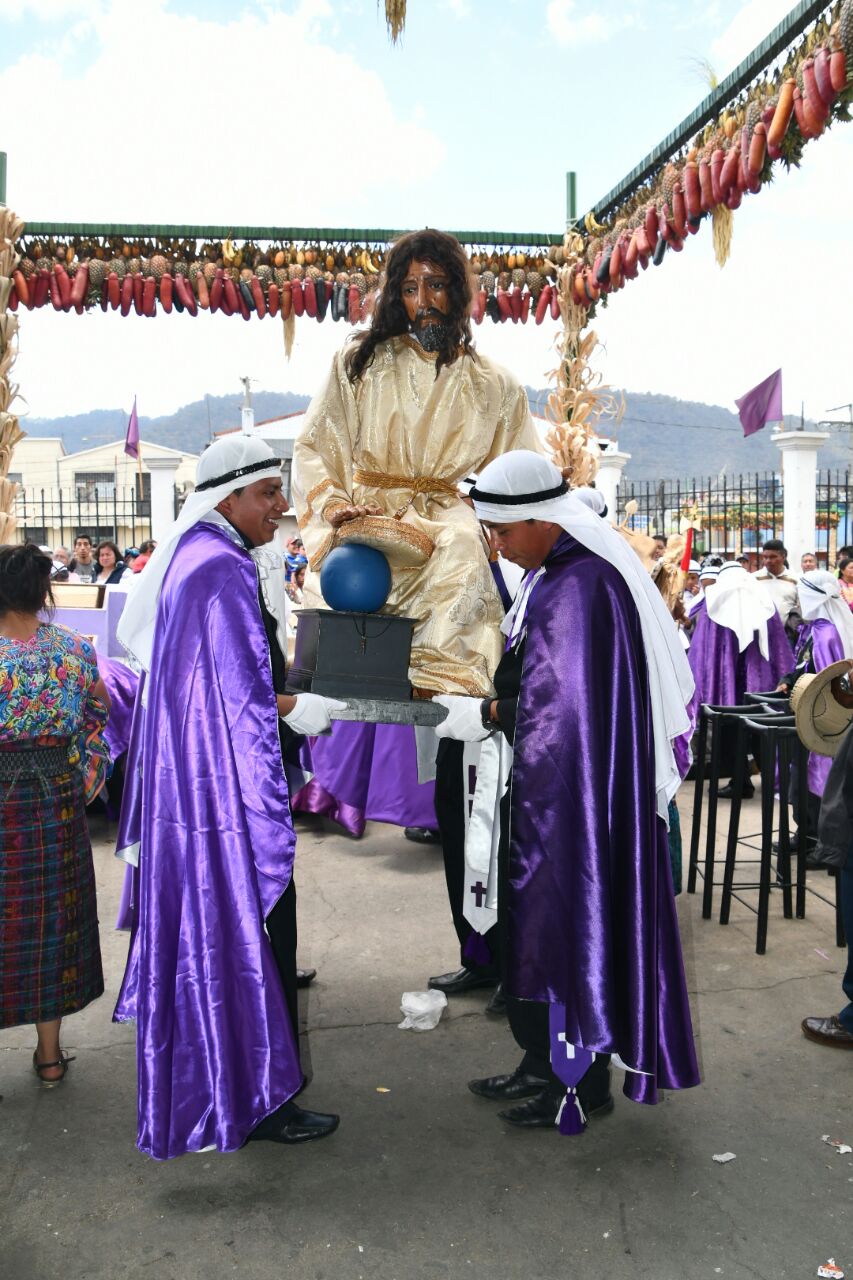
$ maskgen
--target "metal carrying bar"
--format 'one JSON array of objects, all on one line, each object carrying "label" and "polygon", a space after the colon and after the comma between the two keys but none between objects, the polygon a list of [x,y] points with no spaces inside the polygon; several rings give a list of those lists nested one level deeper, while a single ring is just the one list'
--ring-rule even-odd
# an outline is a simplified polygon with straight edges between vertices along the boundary
[{"label": "metal carrying bar", "polygon": [[[398,229],[355,229],[333,228],[158,225],[27,221],[25,236],[59,237],[68,236],[101,237],[118,237],[136,239],[222,240],[228,237],[238,240],[346,243],[388,244],[405,232]],[[543,233],[492,231],[454,231],[448,232],[462,243],[475,245],[539,247],[563,242],[563,232]]]}]

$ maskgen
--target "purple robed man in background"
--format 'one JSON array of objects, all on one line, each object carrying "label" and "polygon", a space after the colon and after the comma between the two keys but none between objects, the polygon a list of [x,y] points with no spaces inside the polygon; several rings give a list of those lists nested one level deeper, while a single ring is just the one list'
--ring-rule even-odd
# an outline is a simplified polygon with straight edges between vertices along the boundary
[{"label": "purple robed man in background", "polygon": [[[563,1133],[579,1132],[588,1114],[610,1111],[609,1058],[626,1069],[624,1092],[635,1101],[656,1103],[659,1088],[687,1088],[699,1082],[669,862],[665,816],[680,779],[671,744],[690,727],[686,709],[694,688],[675,624],[637,556],[612,528],[570,495],[559,470],[539,455],[520,450],[488,464],[471,493],[478,518],[490,527],[501,554],[531,572],[505,625],[508,646],[493,679],[499,698],[479,708],[484,731],[499,730],[512,740],[512,778],[500,800],[501,856],[507,863],[497,882],[509,1024],[525,1058],[512,1074],[471,1081],[469,1088],[483,1098],[530,1101],[501,1114],[507,1122],[528,1129],[558,1122]],[[437,733],[476,739],[475,700],[440,697],[450,714]],[[513,717],[503,715],[513,668],[517,673]]]},{"label": "purple robed man in background", "polygon": [[213,444],[198,461],[196,489],[153,555],[123,614],[118,637],[145,670],[144,711],[134,718],[131,748],[135,778],[127,798],[136,811],[122,815],[121,842],[128,857],[138,859],[138,885],[129,958],[114,1018],[137,1020],[138,1147],[158,1160],[205,1149],[233,1151],[251,1137],[291,1143],[324,1136],[337,1126],[337,1117],[303,1111],[291,1100],[305,1082],[298,1051],[296,1016],[296,902],[292,876],[295,842],[283,761],[285,733],[322,732],[329,723],[328,707],[317,696],[284,694],[284,605],[281,557],[266,548],[287,505],[281,493],[280,462],[264,442],[237,434]]},{"label": "purple robed man in background", "polygon": [[135,701],[139,683],[139,675],[125,664],[115,659],[99,656],[98,663],[100,672],[111,698],[110,714],[103,736],[108,745],[113,763],[128,751]]},{"label": "purple robed man in background", "polygon": [[[798,583],[798,596],[803,625],[801,629],[794,669],[780,680],[780,687],[790,693],[800,675],[818,673],[828,666],[845,659],[853,659],[853,614],[841,596],[839,580],[829,571],[813,570],[803,574]],[[808,766],[808,789],[810,796],[809,836],[816,836],[819,805],[833,761],[830,757],[810,751]]]},{"label": "purple robed man in background", "polygon": [[336,722],[330,736],[311,740],[309,753],[311,780],[293,796],[293,812],[321,814],[336,821],[353,837],[362,837],[368,820],[408,827],[435,827],[434,782],[419,783],[414,730],[411,726]]},{"label": "purple robed man in background", "polygon": [[716,581],[705,586],[705,607],[697,610],[688,658],[695,680],[699,704],[731,706],[742,703],[745,692],[774,691],[782,675],[790,669],[793,657],[784,627],[771,598],[736,561],[723,564]]}]

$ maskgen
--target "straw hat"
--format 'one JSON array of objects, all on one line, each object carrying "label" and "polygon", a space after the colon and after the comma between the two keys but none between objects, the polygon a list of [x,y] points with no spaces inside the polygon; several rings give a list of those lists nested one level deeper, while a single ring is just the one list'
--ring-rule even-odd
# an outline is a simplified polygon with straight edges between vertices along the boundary
[{"label": "straw hat", "polygon": [[[848,659],[832,664],[816,674],[803,675],[797,681],[791,695],[791,707],[795,716],[798,735],[808,750],[831,758],[835,755],[843,735],[853,719],[853,697],[833,687],[834,682],[853,671],[853,662]],[[850,701],[850,706],[843,705],[837,698],[838,691]]]}]

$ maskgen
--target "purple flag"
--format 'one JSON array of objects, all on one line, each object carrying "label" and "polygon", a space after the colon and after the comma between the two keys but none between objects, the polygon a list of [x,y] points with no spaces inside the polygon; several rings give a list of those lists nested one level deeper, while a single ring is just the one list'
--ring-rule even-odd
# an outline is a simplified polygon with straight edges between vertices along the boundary
[{"label": "purple flag", "polygon": [[745,436],[749,436],[761,429],[769,422],[779,422],[783,421],[782,398],[782,371],[779,369],[736,401]]},{"label": "purple flag", "polygon": [[135,459],[138,459],[139,453],[139,428],[136,403],[136,398],[135,396],[132,410],[128,424],[124,448],[125,453]]}]

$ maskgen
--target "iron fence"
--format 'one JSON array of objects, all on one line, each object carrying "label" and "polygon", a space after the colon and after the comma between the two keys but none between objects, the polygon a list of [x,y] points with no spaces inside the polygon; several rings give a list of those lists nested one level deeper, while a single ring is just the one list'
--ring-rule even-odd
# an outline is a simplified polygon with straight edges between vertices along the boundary
[{"label": "iron fence", "polygon": [[17,539],[22,542],[29,541],[55,548],[61,546],[72,548],[75,538],[81,534],[87,534],[94,543],[108,539],[116,542],[122,551],[151,537],[151,504],[148,498],[140,499],[135,487],[121,489],[116,486],[109,495],[101,495],[97,487],[88,496],[80,486],[70,490],[57,489],[21,490],[16,495],[14,512],[17,522]]},{"label": "iron fence", "polygon": [[[625,520],[629,502],[637,505],[627,517],[627,527],[648,533],[666,536],[679,532],[683,518],[702,526],[694,535],[694,557],[715,553],[726,557],[747,556],[753,569],[757,568],[761,543],[773,538],[782,538],[784,494],[781,478],[772,472],[733,477],[711,477],[686,480],[620,484],[617,505],[619,524]],[[853,542],[853,516],[850,472],[818,472],[816,488],[816,524],[813,548],[822,566],[835,564],[837,548]]]}]

